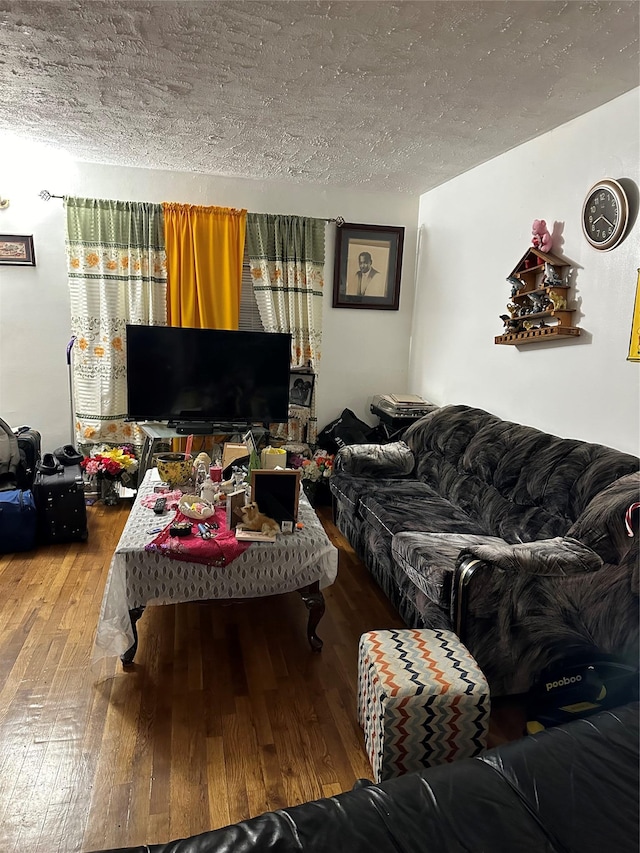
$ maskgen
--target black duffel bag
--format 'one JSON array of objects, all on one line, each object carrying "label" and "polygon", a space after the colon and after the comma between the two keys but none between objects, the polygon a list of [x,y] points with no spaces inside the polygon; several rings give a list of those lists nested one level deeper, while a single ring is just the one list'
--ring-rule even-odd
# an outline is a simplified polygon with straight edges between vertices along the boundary
[{"label": "black duffel bag", "polygon": [[353,444],[364,444],[376,441],[377,430],[361,420],[349,409],[345,408],[340,416],[322,429],[317,438],[317,446],[330,453],[336,453],[342,446]]}]

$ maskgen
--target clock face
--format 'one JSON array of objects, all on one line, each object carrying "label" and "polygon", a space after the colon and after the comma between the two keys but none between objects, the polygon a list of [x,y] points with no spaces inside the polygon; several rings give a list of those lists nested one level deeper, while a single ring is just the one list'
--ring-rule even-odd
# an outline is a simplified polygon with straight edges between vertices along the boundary
[{"label": "clock face", "polygon": [[601,250],[608,250],[614,248],[622,239],[626,227],[628,214],[628,205],[624,190],[617,182],[610,179],[604,179],[590,189],[583,205],[582,222],[583,231],[588,242],[595,248]]}]

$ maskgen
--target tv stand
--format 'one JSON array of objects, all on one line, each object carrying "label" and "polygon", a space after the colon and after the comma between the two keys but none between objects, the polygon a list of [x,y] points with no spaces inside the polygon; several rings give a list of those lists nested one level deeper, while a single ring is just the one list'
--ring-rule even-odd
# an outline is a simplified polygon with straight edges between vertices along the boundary
[{"label": "tv stand", "polygon": [[213,433],[214,425],[212,422],[173,422],[171,420],[168,424],[169,429],[174,429],[177,435],[188,435],[192,434],[197,435],[209,435]]},{"label": "tv stand", "polygon": [[244,422],[179,421],[175,420],[168,423],[158,422],[140,422],[139,426],[145,436],[145,441],[140,460],[138,477],[141,482],[146,472],[153,464],[153,456],[158,442],[189,435],[212,435],[235,436],[239,442],[247,431],[251,431],[253,435],[263,436],[269,432],[268,428],[264,425],[260,427]]},{"label": "tv stand", "polygon": [[170,429],[174,429],[178,436],[187,435],[198,435],[231,434],[245,432],[251,428],[251,424],[244,422],[222,422],[200,421],[169,421],[168,426]]}]

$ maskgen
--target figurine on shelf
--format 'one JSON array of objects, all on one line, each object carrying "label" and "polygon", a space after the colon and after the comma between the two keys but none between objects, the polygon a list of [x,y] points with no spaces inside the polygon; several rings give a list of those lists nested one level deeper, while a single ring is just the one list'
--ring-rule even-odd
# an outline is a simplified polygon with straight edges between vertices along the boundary
[{"label": "figurine on shelf", "polygon": [[503,321],[505,334],[514,333],[521,331],[522,325],[521,319],[509,317],[511,316],[504,314],[499,317]]},{"label": "figurine on shelf", "polygon": [[517,294],[522,284],[521,280],[515,276],[510,276],[506,279],[511,285],[511,295],[512,299]]},{"label": "figurine on shelf", "polygon": [[545,220],[536,220],[533,221],[532,228],[532,244],[534,248],[546,253],[550,251],[552,247],[552,238],[547,228]]},{"label": "figurine on shelf", "polygon": [[562,285],[562,279],[558,273],[553,265],[548,262],[545,262],[545,271],[543,281],[543,286],[557,286]]},{"label": "figurine on shelf", "polygon": [[543,292],[536,292],[528,294],[531,305],[531,309],[530,313],[534,314],[541,313],[545,310],[548,300],[546,294]]},{"label": "figurine on shelf", "polygon": [[506,307],[512,317],[517,317],[520,313],[520,306],[514,303],[509,302]]},{"label": "figurine on shelf", "polygon": [[566,299],[564,295],[556,291],[549,291],[549,298],[553,306],[553,310],[559,310],[566,309],[567,303]]}]

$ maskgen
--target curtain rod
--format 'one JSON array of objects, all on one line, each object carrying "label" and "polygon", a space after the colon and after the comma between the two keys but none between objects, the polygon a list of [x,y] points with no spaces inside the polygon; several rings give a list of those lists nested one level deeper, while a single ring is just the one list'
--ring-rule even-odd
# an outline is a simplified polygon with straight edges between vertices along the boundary
[{"label": "curtain rod", "polygon": [[[64,196],[50,193],[48,190],[43,190],[39,192],[39,197],[43,200],[47,201],[54,198],[64,199]],[[340,216],[333,218],[328,218],[324,217],[325,222],[335,222],[338,227],[342,227],[345,222],[344,218]]]}]

